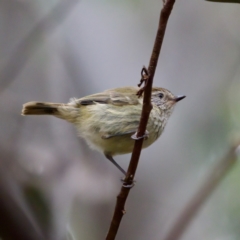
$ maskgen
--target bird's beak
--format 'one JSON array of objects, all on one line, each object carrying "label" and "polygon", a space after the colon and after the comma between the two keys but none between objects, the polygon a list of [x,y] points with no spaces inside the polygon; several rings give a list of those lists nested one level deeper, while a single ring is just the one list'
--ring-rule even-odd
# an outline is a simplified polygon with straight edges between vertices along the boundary
[{"label": "bird's beak", "polygon": [[174,102],[177,102],[185,98],[187,96],[182,95],[180,96],[176,96],[174,100],[176,101]]}]

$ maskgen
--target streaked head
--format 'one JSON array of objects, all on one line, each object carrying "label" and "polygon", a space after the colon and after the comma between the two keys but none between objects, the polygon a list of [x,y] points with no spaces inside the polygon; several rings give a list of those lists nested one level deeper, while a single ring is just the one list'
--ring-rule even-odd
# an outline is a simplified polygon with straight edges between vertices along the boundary
[{"label": "streaked head", "polygon": [[151,101],[161,109],[164,110],[168,110],[172,111],[172,110],[177,102],[185,98],[187,96],[182,95],[178,96],[173,95],[169,90],[163,88],[153,87],[152,90],[152,97]]}]

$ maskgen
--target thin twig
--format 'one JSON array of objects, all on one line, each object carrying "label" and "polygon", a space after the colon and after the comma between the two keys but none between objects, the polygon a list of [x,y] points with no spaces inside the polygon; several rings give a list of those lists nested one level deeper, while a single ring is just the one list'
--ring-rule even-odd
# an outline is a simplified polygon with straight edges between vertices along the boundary
[{"label": "thin twig", "polygon": [[39,22],[25,37],[18,45],[15,49],[12,55],[4,67],[0,71],[0,94],[13,82],[24,67],[30,57],[37,50],[41,44],[39,44],[39,40],[43,34],[48,34],[52,33],[57,26],[59,26],[68,15],[73,8],[80,0],[60,0],[47,15],[42,18]]},{"label": "thin twig", "polygon": [[226,3],[240,3],[240,0],[207,0],[205,1],[213,2]]},{"label": "thin twig", "polygon": [[209,173],[209,175],[205,178],[205,182],[203,184],[192,198],[189,203],[187,203],[181,214],[180,214],[172,228],[170,230],[168,234],[163,240],[176,240],[180,239],[182,235],[189,225],[198,212],[200,208],[212,193],[216,187],[220,184],[221,181],[231,168],[237,160],[237,150],[239,150],[240,145],[236,145],[238,146],[231,147],[229,151],[212,169]]},{"label": "thin twig", "polygon": [[[118,231],[123,214],[125,214],[124,206],[129,193],[130,189],[133,184],[133,181],[139,160],[140,156],[145,132],[150,112],[152,108],[151,99],[152,84],[162,44],[168,20],[173,6],[176,0],[169,0],[165,2],[160,14],[158,29],[152,53],[150,60],[149,66],[147,72],[147,78],[142,80],[145,80],[143,106],[139,127],[136,136],[137,140],[136,140],[128,169],[127,174],[120,192],[118,196],[117,195],[117,200],[114,213],[109,230],[107,235],[106,240],[114,240]],[[141,92],[137,94],[141,96]],[[143,76],[143,70],[142,73]],[[140,85],[142,81],[141,80]]]}]

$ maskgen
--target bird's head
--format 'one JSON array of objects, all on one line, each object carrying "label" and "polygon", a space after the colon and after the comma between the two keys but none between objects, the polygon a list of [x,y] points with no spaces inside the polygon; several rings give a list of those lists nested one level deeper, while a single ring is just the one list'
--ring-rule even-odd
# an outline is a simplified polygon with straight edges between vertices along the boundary
[{"label": "bird's head", "polygon": [[178,96],[173,95],[169,90],[162,88],[157,87],[153,87],[152,90],[152,95],[151,99],[152,103],[158,106],[161,110],[166,111],[172,112],[173,109],[176,103],[181,100],[185,98],[187,96],[182,95]]}]

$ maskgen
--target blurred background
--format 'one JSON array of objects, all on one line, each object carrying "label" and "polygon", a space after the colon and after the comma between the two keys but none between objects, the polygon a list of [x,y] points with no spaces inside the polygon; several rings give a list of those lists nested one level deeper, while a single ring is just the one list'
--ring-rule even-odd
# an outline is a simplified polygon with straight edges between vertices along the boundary
[{"label": "blurred background", "polygon": [[[84,141],[78,138],[74,126],[59,119],[46,116],[36,117],[24,117],[20,115],[23,103],[34,100],[57,102],[68,102],[71,97],[78,98],[107,89],[125,86],[135,86],[139,83],[141,67],[148,64],[154,41],[162,1],[126,0],[118,1],[72,0],[0,0],[0,188],[1,213],[0,227],[3,239],[9,239],[9,231],[14,231],[21,236],[28,232],[24,239],[49,239],[53,240],[80,239],[89,240],[104,239],[110,223],[114,209],[116,196],[120,191],[122,174],[99,153],[89,149]],[[121,240],[160,240],[170,229],[176,218],[203,181],[211,166],[224,155],[233,139],[240,138],[240,5],[213,3],[195,0],[177,0],[169,21],[153,85],[169,89],[176,95],[184,94],[188,97],[178,104],[161,138],[148,149],[143,150],[136,176],[136,185],[132,190],[126,204],[127,213],[124,217],[116,239]],[[239,189],[240,167],[238,163],[228,174],[201,209],[183,236],[182,240],[240,240],[240,193]],[[116,156],[116,161],[126,170],[130,159],[130,155]]]}]

